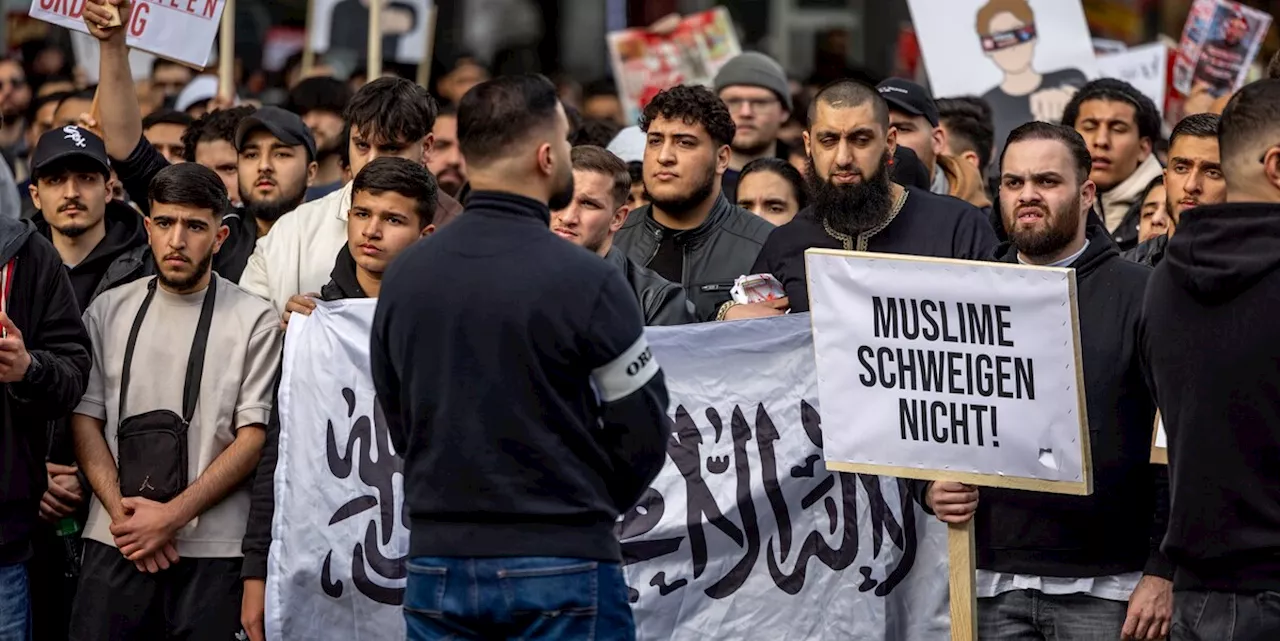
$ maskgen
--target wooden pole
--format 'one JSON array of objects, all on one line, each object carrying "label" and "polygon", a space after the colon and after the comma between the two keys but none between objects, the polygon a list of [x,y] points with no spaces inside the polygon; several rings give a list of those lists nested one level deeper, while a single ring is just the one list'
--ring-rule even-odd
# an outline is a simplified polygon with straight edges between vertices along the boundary
[{"label": "wooden pole", "polygon": [[382,6],[382,0],[371,0],[368,7],[369,11],[369,23],[366,83],[382,77],[382,30],[381,26]]},{"label": "wooden pole", "polygon": [[315,27],[315,0],[308,0],[305,27],[305,33],[303,53],[301,63],[301,78],[308,78],[313,69],[315,62],[315,52],[312,43],[312,34]]},{"label": "wooden pole", "polygon": [[977,641],[976,618],[977,606],[975,586],[976,560],[975,542],[973,530],[974,524],[972,519],[962,524],[948,524],[948,550],[950,562],[950,597],[951,641]]},{"label": "wooden pole", "polygon": [[219,41],[219,85],[218,96],[228,103],[234,101],[235,91],[234,81],[235,49],[235,0],[224,0],[224,4]]},{"label": "wooden pole", "polygon": [[437,6],[433,2],[427,14],[426,28],[424,36],[424,54],[417,73],[417,84],[425,88],[429,88],[434,47],[435,34],[437,19]]}]

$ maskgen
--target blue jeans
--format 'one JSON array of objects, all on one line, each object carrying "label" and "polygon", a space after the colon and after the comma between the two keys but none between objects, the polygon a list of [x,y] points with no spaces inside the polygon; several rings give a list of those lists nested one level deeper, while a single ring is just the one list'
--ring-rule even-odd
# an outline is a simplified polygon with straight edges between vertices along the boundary
[{"label": "blue jeans", "polygon": [[27,641],[30,633],[30,607],[27,571],[23,563],[13,565],[0,565],[0,641]]},{"label": "blue jeans", "polygon": [[1082,594],[1064,595],[1047,595],[1034,590],[1017,590],[1004,593],[995,597],[978,599],[978,638],[982,641],[1119,641],[1128,608],[1127,602],[1111,601]]},{"label": "blue jeans", "polygon": [[634,641],[635,629],[620,564],[581,559],[548,557],[467,558],[414,557],[407,562],[408,579],[404,607],[409,641],[515,640],[610,641]]},{"label": "blue jeans", "polygon": [[1174,596],[1174,608],[1170,639],[1174,641],[1273,641],[1280,638],[1280,593],[1270,592],[1243,594],[1217,592],[1175,591]]}]

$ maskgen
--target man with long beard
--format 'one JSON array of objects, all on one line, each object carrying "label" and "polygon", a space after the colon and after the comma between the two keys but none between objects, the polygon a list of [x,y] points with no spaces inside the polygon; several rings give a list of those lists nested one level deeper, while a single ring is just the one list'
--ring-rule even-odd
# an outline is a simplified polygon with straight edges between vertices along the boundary
[{"label": "man with long beard", "polygon": [[725,320],[780,315],[787,309],[797,312],[809,311],[804,253],[809,247],[969,259],[985,259],[997,244],[993,228],[981,212],[963,201],[891,182],[890,161],[897,145],[896,131],[891,130],[887,104],[875,89],[851,80],[839,80],[820,90],[809,111],[810,128],[802,134],[809,157],[807,173],[812,205],[771,235],[749,273],[770,273],[781,282],[788,296],[780,300],[753,304],[729,304],[721,308],[718,317]]},{"label": "man with long beard", "polygon": [[943,522],[961,523],[976,515],[978,636],[983,639],[1101,639],[1152,640],[1167,637],[1171,618],[1173,565],[1158,551],[1168,521],[1165,473],[1148,462],[1155,407],[1144,373],[1140,344],[1143,298],[1150,270],[1121,258],[1105,227],[1090,223],[1088,213],[1098,194],[1090,175],[1092,160],[1083,138],[1067,126],[1036,122],[1014,129],[1003,151],[1000,193],[1001,209],[1010,241],[997,252],[1001,262],[1074,269],[1077,284],[1084,379],[1095,487],[1093,496],[1080,497],[991,488],[978,489],[964,484],[943,482],[917,484],[922,500]]}]

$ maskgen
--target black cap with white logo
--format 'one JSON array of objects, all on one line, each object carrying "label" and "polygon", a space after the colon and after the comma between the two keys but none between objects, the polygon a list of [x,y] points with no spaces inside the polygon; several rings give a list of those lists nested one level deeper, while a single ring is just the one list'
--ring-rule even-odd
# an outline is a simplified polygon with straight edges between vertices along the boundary
[{"label": "black cap with white logo", "polygon": [[100,166],[103,175],[110,175],[110,163],[103,140],[99,136],[88,130],[75,125],[68,125],[64,127],[52,129],[40,137],[31,156],[32,175],[43,175],[52,165],[75,158],[82,158],[92,161],[96,169]]},{"label": "black cap with white logo", "polygon": [[877,88],[883,99],[889,104],[890,108],[915,116],[922,116],[935,128],[939,125],[939,112],[935,102],[924,87],[913,82],[898,78],[890,78],[880,83]]}]

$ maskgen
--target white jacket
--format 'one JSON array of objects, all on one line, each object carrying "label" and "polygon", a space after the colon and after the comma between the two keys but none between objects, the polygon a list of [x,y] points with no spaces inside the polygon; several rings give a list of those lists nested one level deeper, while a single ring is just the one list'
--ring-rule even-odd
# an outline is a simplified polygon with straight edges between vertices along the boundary
[{"label": "white jacket", "polygon": [[329,280],[339,252],[347,241],[347,219],[351,203],[352,183],[348,182],[342,189],[331,193],[320,199],[303,204],[277,221],[266,236],[259,239],[239,282],[241,288],[266,299],[281,313],[292,296],[303,293],[318,293]]}]

